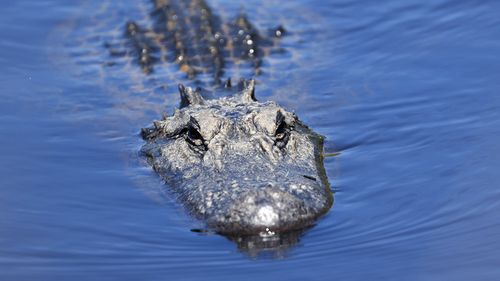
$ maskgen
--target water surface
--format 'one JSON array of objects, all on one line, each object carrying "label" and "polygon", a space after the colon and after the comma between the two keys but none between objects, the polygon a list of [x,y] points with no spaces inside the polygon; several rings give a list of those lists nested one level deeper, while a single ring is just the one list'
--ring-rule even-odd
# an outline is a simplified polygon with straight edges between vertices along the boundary
[{"label": "water surface", "polygon": [[[341,154],[326,159],[326,168],[335,193],[335,207],[291,248],[270,250],[258,254],[238,249],[237,244],[222,236],[190,232],[200,224],[189,218],[156,175],[135,155],[142,142],[136,133],[164,111],[171,112],[179,102],[174,86],[185,77],[167,64],[151,78],[145,76],[127,60],[108,67],[109,55],[102,51],[102,41],[120,40],[127,19],[144,20],[150,1],[120,4],[115,1],[22,1],[4,3],[0,12],[0,240],[0,280],[390,280],[495,280],[500,278],[500,191],[497,186],[500,181],[500,89],[497,76],[500,71],[499,3],[492,1],[387,1],[383,4],[365,0],[349,1],[248,1],[243,4],[251,19],[262,29],[282,23],[291,33],[281,44],[287,51],[267,58],[256,94],[261,100],[272,99],[295,111],[308,125],[327,137],[327,151]],[[208,1],[218,13],[229,19],[239,11],[241,3],[222,0]]]}]

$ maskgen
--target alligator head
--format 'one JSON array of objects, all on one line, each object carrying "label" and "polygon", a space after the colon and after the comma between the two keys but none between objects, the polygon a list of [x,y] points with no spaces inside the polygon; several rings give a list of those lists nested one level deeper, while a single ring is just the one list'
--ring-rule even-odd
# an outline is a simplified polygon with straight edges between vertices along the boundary
[{"label": "alligator head", "polygon": [[257,102],[254,93],[254,80],[242,82],[241,92],[231,96],[208,100],[204,99],[199,91],[180,85],[181,107],[174,114],[159,121],[154,122],[154,126],[142,130],[142,136],[146,142],[141,150],[155,170],[178,195],[180,200],[194,216],[206,222],[209,228],[219,233],[229,235],[247,235],[284,232],[303,228],[311,225],[319,217],[328,211],[332,204],[333,199],[323,165],[323,137],[315,133],[300,121],[295,114],[288,111],[273,102]]}]

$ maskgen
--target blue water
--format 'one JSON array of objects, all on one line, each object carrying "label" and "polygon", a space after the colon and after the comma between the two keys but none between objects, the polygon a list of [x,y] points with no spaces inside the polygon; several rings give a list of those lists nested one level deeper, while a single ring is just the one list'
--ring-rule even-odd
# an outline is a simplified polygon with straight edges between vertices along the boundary
[{"label": "blue water", "polygon": [[[2,3],[0,22],[0,280],[390,280],[500,280],[500,87],[498,76],[500,72],[500,4],[495,1],[338,1],[302,0],[292,3],[252,0],[242,4],[258,26],[267,27],[282,23],[292,33],[282,41],[287,52],[268,57],[257,93],[258,98],[274,100],[293,110],[310,126],[327,137],[327,151],[341,154],[326,159],[325,165],[336,196],[333,209],[290,248],[253,252],[239,249],[237,244],[220,235],[190,232],[200,224],[189,217],[160,180],[135,154],[142,143],[137,133],[165,110],[171,112],[179,102],[174,87],[183,77],[170,65],[152,81],[126,61],[107,68],[108,55],[102,52],[102,41],[120,38],[124,21],[141,18],[150,1],[118,4],[114,1],[41,1],[27,0]],[[218,0],[208,2],[229,17],[241,9],[241,2]]]}]

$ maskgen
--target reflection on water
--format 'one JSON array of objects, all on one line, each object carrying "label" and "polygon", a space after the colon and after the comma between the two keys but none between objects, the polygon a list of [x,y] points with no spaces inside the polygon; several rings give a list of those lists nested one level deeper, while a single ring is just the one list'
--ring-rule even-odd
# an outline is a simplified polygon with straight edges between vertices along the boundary
[{"label": "reflection on water", "polygon": [[[491,1],[392,1],[381,3],[370,1],[246,1],[243,7],[259,27],[274,27],[278,21],[290,31],[281,44],[287,50],[267,57],[256,93],[261,100],[272,99],[297,112],[301,119],[327,138],[327,152],[340,151],[339,156],[326,158],[325,167],[336,191],[336,207],[314,227],[302,233],[264,239],[252,237],[230,239],[217,235],[190,232],[191,228],[204,227],[192,221],[161,181],[136,155],[141,143],[137,131],[165,112],[171,113],[179,103],[175,87],[184,77],[175,66],[165,64],[147,78],[133,62],[122,58],[111,64],[102,42],[120,42],[125,21],[148,19],[149,1],[128,2],[87,0],[80,3],[56,0],[5,2],[0,12],[0,63],[0,229],[0,280],[201,280],[332,280],[497,280],[500,248],[500,192],[494,183],[498,182],[500,123],[498,85],[500,37],[498,3]],[[230,18],[242,9],[239,1],[212,0],[211,4],[223,18]]]},{"label": "reflection on water", "polygon": [[[226,236],[227,239],[235,243],[239,251],[251,258],[265,258],[282,259],[288,257],[291,250],[300,240],[300,237],[306,232],[306,228],[302,230],[293,231],[286,233],[262,233],[258,235],[242,236]],[[197,229],[190,230],[195,233],[200,233],[200,235],[215,235],[215,233],[208,231]]]},{"label": "reflection on water", "polygon": [[304,232],[304,230],[299,231],[295,231],[287,233],[281,233],[265,235],[261,235],[238,237],[229,237],[229,239],[237,244],[238,249],[252,257],[261,257],[266,254],[270,255],[274,258],[282,258],[286,257],[289,250],[298,243],[301,236]]}]

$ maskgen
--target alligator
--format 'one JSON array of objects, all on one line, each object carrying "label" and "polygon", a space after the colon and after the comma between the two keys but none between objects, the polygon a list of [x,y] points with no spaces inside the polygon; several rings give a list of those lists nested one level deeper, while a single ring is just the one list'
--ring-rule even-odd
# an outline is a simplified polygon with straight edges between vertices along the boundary
[{"label": "alligator", "polygon": [[300,121],[297,116],[272,102],[258,102],[255,97],[255,80],[243,81],[241,92],[236,95],[207,101],[201,96],[200,91],[180,85],[181,108],[172,115],[155,122],[153,126],[142,130],[142,136],[146,141],[142,151],[159,175],[180,194],[179,198],[195,216],[207,222],[208,227],[220,233],[232,235],[244,235],[283,232],[303,228],[310,225],[330,208],[332,200],[322,161],[322,136],[315,133]]},{"label": "alligator", "polygon": [[[166,60],[179,65],[179,69],[196,88],[179,84],[180,105],[171,116],[166,115],[140,131],[145,143],[139,151],[160,177],[174,190],[179,200],[194,217],[204,222],[209,230],[231,237],[258,235],[265,236],[296,231],[309,227],[330,209],[333,203],[333,197],[323,164],[323,145],[324,137],[314,132],[293,113],[271,101],[259,102],[255,94],[256,79],[262,72],[264,58],[276,49],[280,39],[287,32],[280,26],[261,33],[242,12],[233,22],[224,23],[212,11],[204,0],[154,0],[151,14],[154,21],[151,28],[146,28],[133,21],[127,22],[124,33],[129,47],[128,51],[146,74],[154,73],[157,61]],[[242,79],[234,86],[230,77],[224,78],[228,71],[245,63],[250,70],[251,79]]]}]

